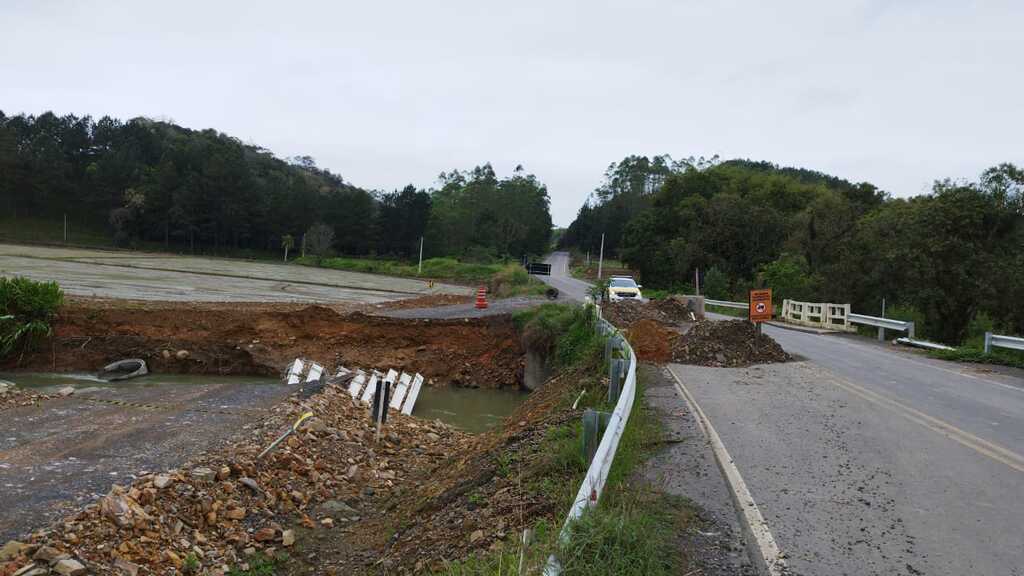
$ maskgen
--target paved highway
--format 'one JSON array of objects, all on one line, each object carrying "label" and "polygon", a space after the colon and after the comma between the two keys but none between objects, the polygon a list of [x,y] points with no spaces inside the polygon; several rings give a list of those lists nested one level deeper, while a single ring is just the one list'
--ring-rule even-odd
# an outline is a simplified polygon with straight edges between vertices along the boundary
[{"label": "paved highway", "polygon": [[[1024,575],[1024,538],[1021,534],[1024,501],[1024,373],[933,360],[914,353],[853,336],[819,335],[766,326],[764,331],[801,359],[797,362],[733,369],[670,365],[671,372],[685,385],[718,431],[794,574],[812,575]],[[556,253],[549,260],[553,265],[552,285],[571,287],[570,296],[580,290],[561,275],[557,266],[565,257]]]},{"label": "paved highway", "polygon": [[541,280],[559,290],[560,298],[578,301],[582,301],[590,292],[591,284],[572,277],[569,271],[569,254],[565,252],[554,252],[545,259],[545,263],[551,264],[551,276],[536,276]]}]

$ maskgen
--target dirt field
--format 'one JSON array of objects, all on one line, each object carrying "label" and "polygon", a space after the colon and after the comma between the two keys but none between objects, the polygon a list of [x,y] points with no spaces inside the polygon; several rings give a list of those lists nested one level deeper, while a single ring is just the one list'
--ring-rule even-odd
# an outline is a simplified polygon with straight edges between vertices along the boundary
[{"label": "dirt field", "polygon": [[470,295],[471,288],[437,283],[432,287],[421,280],[272,263],[219,258],[206,258],[160,254],[0,244],[0,276],[25,276],[36,280],[57,281],[69,295],[126,299],[193,302],[296,302],[319,303],[348,302],[377,303],[434,294]]}]

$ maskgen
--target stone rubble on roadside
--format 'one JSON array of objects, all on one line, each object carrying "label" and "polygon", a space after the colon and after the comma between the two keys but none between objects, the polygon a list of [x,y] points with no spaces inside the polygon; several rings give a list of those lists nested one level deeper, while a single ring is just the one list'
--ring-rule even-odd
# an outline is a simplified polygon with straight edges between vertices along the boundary
[{"label": "stone rubble on roadside", "polygon": [[[7,542],[0,550],[0,576],[24,576],[100,574],[169,574],[187,569],[214,576],[224,576],[226,567],[239,567],[255,553],[274,553],[295,546],[300,530],[338,530],[370,514],[397,492],[413,471],[457,452],[467,436],[439,422],[427,422],[395,413],[390,414],[385,437],[375,445],[366,407],[354,401],[343,388],[328,384],[319,394],[302,400],[296,395],[272,408],[270,417],[243,430],[220,450],[204,454],[174,470],[142,474],[129,485],[115,485],[110,492],[77,513],[32,534],[25,542]],[[255,456],[305,411],[313,411],[317,424],[304,426],[259,462]]]}]

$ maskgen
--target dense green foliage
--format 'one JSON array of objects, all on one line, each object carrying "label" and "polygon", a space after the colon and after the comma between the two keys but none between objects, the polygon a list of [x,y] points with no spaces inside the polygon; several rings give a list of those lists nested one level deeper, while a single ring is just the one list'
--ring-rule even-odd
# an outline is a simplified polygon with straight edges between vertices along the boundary
[{"label": "dense green foliage", "polygon": [[[879,313],[882,299],[920,315],[919,334],[956,344],[965,340],[971,319],[985,311],[1003,332],[1024,333],[1024,310],[1018,305],[1024,298],[1024,172],[1008,163],[984,171],[978,182],[937,181],[931,194],[905,199],[894,199],[868,183],[855,184],[816,172],[748,161],[677,163],[665,157],[644,163],[631,156],[608,172],[606,183],[582,209],[562,240],[567,246],[594,251],[606,230],[606,255],[617,256],[641,273],[646,287],[677,288],[693,280],[695,270],[701,270],[705,287],[713,297],[742,298],[748,288],[758,285],[772,286],[775,297],[851,303],[857,313]],[[625,169],[629,182],[645,182],[625,187],[616,185]]]},{"label": "dense green foliage", "polygon": [[605,338],[596,333],[593,308],[552,303],[514,313],[513,317],[522,335],[525,344],[531,348],[546,351],[554,366],[563,369],[599,358]]},{"label": "dense green foliage", "polygon": [[98,120],[71,115],[7,116],[0,115],[0,226],[19,229],[28,221],[52,229],[50,241],[61,240],[64,215],[74,220],[76,238],[105,238],[118,245],[162,245],[169,249],[216,253],[244,250],[270,252],[284,249],[286,236],[294,238],[288,249],[300,249],[300,238],[318,222],[331,229],[330,250],[346,255],[418,256],[420,237],[426,235],[426,256],[486,257],[546,252],[551,226],[546,187],[519,167],[511,178],[499,179],[488,164],[466,172],[442,173],[440,190],[419,190],[411,185],[392,193],[371,192],[345,182],[340,176],[319,168],[308,155],[286,161],[261,148],[212,130],[192,131],[170,123],[138,118],[125,122],[105,117]]},{"label": "dense green foliage", "polygon": [[0,359],[19,349],[23,350],[34,345],[42,338],[50,334],[53,315],[63,302],[63,292],[55,282],[37,282],[26,278],[16,277],[12,278],[0,277]]}]

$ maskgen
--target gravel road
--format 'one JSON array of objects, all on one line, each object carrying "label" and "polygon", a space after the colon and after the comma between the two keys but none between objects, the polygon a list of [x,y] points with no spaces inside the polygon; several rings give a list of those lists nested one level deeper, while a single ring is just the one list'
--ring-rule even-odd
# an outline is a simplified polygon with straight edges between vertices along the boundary
[{"label": "gravel road", "polygon": [[[141,471],[162,470],[180,465],[188,459],[228,438],[247,422],[259,418],[259,412],[294,390],[264,378],[204,377],[154,375],[110,386],[89,381],[75,386],[84,390],[70,397],[45,400],[38,406],[5,409],[0,427],[0,542],[22,535],[94,500],[96,494],[105,494],[115,482],[123,484]],[[8,377],[17,383],[19,374]]]}]

